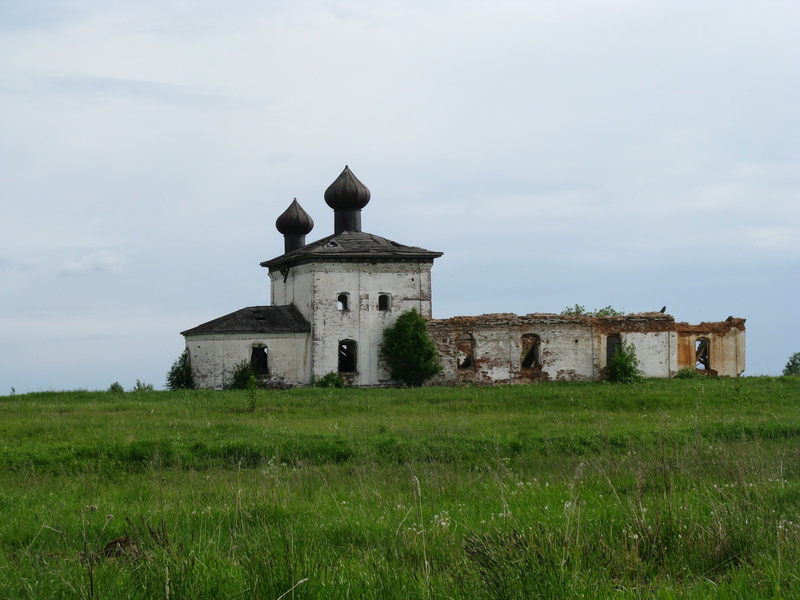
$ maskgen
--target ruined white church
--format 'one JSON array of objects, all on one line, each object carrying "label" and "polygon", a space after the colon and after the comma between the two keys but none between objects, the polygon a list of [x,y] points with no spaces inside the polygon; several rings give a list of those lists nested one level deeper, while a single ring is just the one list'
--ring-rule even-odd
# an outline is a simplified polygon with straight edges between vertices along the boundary
[{"label": "ruined white church", "polygon": [[276,221],[276,228],[284,237],[285,253],[260,264],[268,269],[271,287],[270,305],[244,308],[183,332],[197,387],[222,389],[230,384],[234,368],[247,360],[264,384],[273,386],[306,385],[330,372],[338,373],[353,386],[380,386],[393,384],[378,352],[384,331],[401,314],[414,308],[428,320],[428,331],[438,350],[443,370],[429,382],[433,385],[515,383],[548,380],[603,380],[607,362],[622,343],[633,345],[645,377],[670,377],[686,367],[709,375],[739,376],[745,369],[745,319],[729,317],[724,321],[692,325],[675,321],[672,316],[655,312],[614,317],[570,316],[536,313],[524,315],[503,314],[433,319],[431,301],[431,267],[443,253],[400,244],[361,230],[361,212],[370,200],[370,192],[347,167],[324,193],[325,202],[334,210],[334,234],[307,244],[305,239],[314,226],[311,218],[295,200]]}]

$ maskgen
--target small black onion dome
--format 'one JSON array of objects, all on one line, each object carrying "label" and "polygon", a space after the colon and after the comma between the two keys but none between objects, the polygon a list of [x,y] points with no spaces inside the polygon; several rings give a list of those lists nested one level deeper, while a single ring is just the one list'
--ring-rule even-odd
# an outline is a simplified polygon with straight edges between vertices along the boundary
[{"label": "small black onion dome", "polygon": [[327,204],[335,210],[361,210],[370,200],[370,191],[351,171],[348,166],[347,165],[339,176],[327,189],[324,194],[324,198]]},{"label": "small black onion dome", "polygon": [[310,232],[314,226],[313,220],[300,205],[295,198],[288,208],[276,219],[276,227],[279,232],[284,235],[293,235],[304,236]]}]

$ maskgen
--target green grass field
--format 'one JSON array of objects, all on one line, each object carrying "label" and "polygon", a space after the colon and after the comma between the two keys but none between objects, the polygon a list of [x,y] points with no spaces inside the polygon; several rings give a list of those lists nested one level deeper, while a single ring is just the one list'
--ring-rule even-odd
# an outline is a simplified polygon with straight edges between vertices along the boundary
[{"label": "green grass field", "polygon": [[0,397],[0,598],[383,598],[800,598],[800,378],[701,379],[647,381],[629,385],[555,383],[489,388],[327,389],[245,392],[50,392]]}]

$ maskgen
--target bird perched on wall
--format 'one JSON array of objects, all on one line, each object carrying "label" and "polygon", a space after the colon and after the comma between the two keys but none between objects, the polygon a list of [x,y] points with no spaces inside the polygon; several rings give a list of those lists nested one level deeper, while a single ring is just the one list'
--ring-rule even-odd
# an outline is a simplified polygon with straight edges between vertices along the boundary
[{"label": "bird perched on wall", "polygon": [[666,306],[663,306],[659,312],[662,314],[664,314],[666,310]]}]

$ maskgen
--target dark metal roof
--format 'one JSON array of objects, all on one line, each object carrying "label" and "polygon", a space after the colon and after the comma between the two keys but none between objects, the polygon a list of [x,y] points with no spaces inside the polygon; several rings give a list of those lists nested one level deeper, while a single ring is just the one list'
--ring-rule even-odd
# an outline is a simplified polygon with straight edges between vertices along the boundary
[{"label": "dark metal roof", "polygon": [[244,333],[250,332],[255,333],[290,333],[295,332],[300,333],[310,331],[310,325],[294,305],[286,305],[282,306],[258,306],[244,308],[182,332],[183,336],[206,333],[231,333],[235,332]]},{"label": "dark metal roof", "polygon": [[295,198],[288,208],[276,219],[276,228],[281,234],[288,235],[307,235],[313,229],[314,225],[313,219],[308,214],[300,205]]},{"label": "dark metal roof", "polygon": [[379,260],[397,262],[404,261],[430,262],[444,254],[417,247],[406,246],[379,236],[359,231],[345,231],[311,243],[291,252],[259,264],[264,267],[274,268],[287,264],[314,261],[330,261],[353,260],[360,261]]},{"label": "dark metal roof", "polygon": [[332,208],[336,210],[360,210],[366,206],[370,199],[371,195],[369,190],[352,172],[347,165],[337,178],[326,190],[324,194],[325,202]]}]

